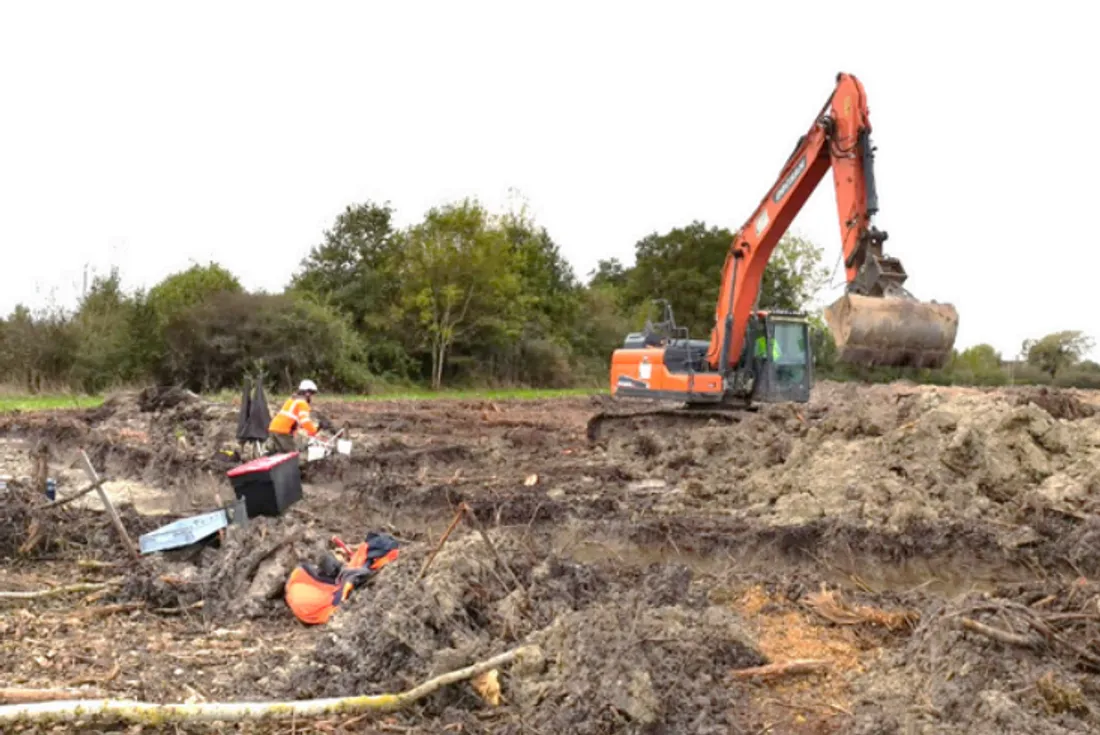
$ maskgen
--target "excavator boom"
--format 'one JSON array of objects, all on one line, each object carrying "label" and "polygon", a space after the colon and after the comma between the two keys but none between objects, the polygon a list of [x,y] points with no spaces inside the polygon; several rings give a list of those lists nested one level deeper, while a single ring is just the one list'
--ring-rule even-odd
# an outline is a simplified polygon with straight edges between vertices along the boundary
[{"label": "excavator boom", "polygon": [[842,361],[864,365],[940,367],[950,358],[959,320],[953,305],[918,302],[903,286],[907,276],[899,260],[884,255],[883,244],[888,236],[872,224],[878,208],[870,134],[872,129],[863,84],[853,75],[840,73],[832,94],[785,164],[779,176],[746,223],[738,230],[726,259],[707,361],[716,370],[727,370],[740,360],[748,325],[758,296],[762,275],[776,245],[827,172],[832,169],[847,285],[846,293],[824,312]]}]

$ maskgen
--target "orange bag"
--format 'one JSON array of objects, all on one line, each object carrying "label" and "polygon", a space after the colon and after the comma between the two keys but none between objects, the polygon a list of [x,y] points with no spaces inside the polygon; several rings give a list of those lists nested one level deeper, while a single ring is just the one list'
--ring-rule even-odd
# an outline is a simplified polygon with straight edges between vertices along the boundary
[{"label": "orange bag", "polygon": [[288,606],[296,617],[304,623],[313,625],[326,623],[338,607],[349,598],[353,591],[367,582],[378,570],[398,557],[399,549],[396,540],[386,534],[368,533],[366,542],[358,545],[347,565],[340,565],[330,556],[330,567],[335,563],[335,575],[330,575],[310,564],[301,564],[292,571],[285,586],[285,599]]}]

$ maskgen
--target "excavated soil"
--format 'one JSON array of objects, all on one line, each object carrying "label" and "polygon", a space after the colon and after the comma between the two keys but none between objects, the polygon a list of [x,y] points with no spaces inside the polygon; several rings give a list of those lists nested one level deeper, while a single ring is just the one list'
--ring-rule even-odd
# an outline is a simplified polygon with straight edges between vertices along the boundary
[{"label": "excavated soil", "polygon": [[[63,509],[42,511],[34,486],[32,455],[45,449],[62,497],[86,483],[75,453],[87,450],[134,537],[173,518],[216,507],[232,494],[223,472],[240,460],[219,451],[232,444],[237,409],[170,389],[118,395],[97,410],[0,415],[0,475],[12,475],[0,519],[1,590],[26,590],[80,582],[108,585],[98,591],[0,603],[0,687],[72,687],[98,695],[161,701],[291,699],[395,691],[523,644],[538,644],[541,658],[500,669],[501,702],[493,707],[467,682],[442,689],[407,711],[382,718],[335,717],[293,725],[300,732],[639,733],[1071,733],[1100,730],[1100,588],[1093,580],[1100,575],[1100,399],[1091,392],[1017,388],[992,390],[823,383],[809,405],[772,405],[756,411],[687,419],[666,414],[618,416],[627,409],[603,398],[536,401],[379,401],[333,404],[320,400],[317,407],[353,440],[353,453],[305,466],[305,498],[279,519],[257,519],[200,547],[130,561],[93,496]],[[281,599],[282,583],[297,560],[317,560],[333,534],[357,543],[369,529],[389,532],[401,541],[403,552],[324,626],[309,629],[293,620]],[[487,536],[461,523],[421,576],[422,566],[463,502]],[[809,671],[760,679],[737,673],[745,668],[810,659]],[[246,731],[291,732],[290,723],[249,726]]]}]

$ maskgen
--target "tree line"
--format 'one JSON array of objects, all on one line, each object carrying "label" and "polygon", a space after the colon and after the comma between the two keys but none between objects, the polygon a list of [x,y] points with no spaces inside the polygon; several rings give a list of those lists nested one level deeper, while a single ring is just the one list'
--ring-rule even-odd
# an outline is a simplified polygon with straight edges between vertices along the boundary
[{"label": "tree line", "polygon": [[[327,391],[367,392],[386,386],[455,386],[606,387],[611,352],[656,313],[654,299],[667,299],[678,324],[700,339],[710,336],[721,268],[734,233],[698,221],[638,240],[633,264],[603,259],[582,283],[549,233],[522,209],[497,215],[471,199],[431,209],[411,227],[396,227],[392,206],[369,201],[346,207],[303,259],[282,293],[246,292],[236,276],[215,262],[171,274],[152,288],[124,292],[118,270],[96,277],[73,310],[17,308],[0,322],[0,382],[16,390],[35,392],[69,389],[95,393],[118,386],[154,381],[206,392],[239,387],[245,373],[263,373],[269,385],[285,389],[309,375]],[[939,371],[859,370],[835,363],[835,346],[819,314],[811,314],[817,377],[881,381],[908,378],[924,382],[987,384],[1030,382],[1100,387],[1100,366],[1083,359],[1093,342],[1081,332],[1059,332],[1024,342],[1019,360],[1006,360],[987,344],[955,352],[948,366]],[[760,305],[772,309],[806,310],[830,279],[820,247],[790,234],[779,243],[762,279]]]}]

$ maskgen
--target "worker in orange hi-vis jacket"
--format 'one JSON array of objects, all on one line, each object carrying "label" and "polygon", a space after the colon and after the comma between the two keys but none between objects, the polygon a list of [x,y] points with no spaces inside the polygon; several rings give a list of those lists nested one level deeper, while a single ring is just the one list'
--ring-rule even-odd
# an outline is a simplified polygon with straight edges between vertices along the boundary
[{"label": "worker in orange hi-vis jacket", "polygon": [[281,453],[298,451],[296,435],[299,430],[303,431],[310,437],[316,436],[320,429],[319,423],[311,418],[311,401],[318,390],[314,381],[306,379],[301,382],[295,394],[288,398],[279,411],[273,418],[268,428],[270,450]]}]

